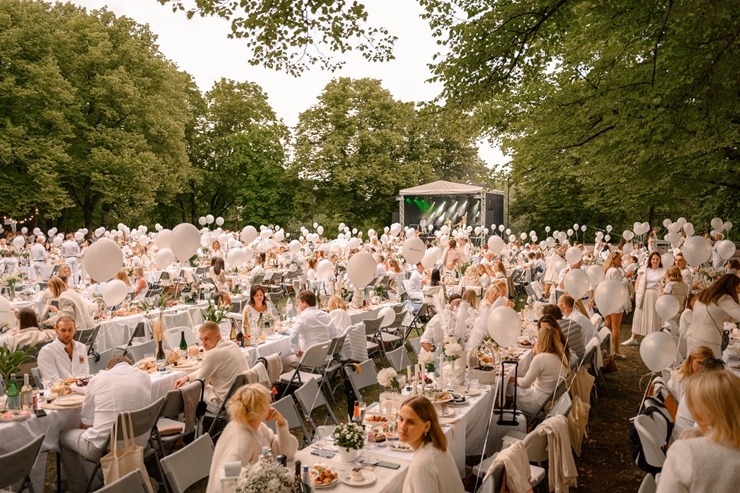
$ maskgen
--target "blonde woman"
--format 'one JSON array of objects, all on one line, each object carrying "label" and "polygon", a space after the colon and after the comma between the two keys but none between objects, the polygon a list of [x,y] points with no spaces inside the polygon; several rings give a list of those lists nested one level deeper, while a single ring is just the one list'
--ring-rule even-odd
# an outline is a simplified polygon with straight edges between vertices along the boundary
[{"label": "blonde woman", "polygon": [[693,376],[686,389],[686,403],[699,429],[701,436],[676,440],[669,449],[663,467],[657,493],[681,493],[696,492],[729,493],[737,491],[737,472],[740,467],[740,378],[727,370],[711,372],[701,372]]},{"label": "blonde woman", "polygon": [[689,377],[699,372],[702,363],[708,358],[715,356],[711,349],[705,346],[698,346],[691,352],[679,367],[671,371],[671,377],[667,384],[668,389],[671,393],[678,403],[684,395],[686,384]]},{"label": "blonde woman", "polygon": [[125,270],[121,270],[115,274],[115,279],[120,280],[131,290],[132,286],[130,279]]},{"label": "blonde woman", "polygon": [[339,295],[335,294],[330,297],[328,304],[329,314],[333,323],[337,330],[338,334],[343,334],[349,327],[352,323],[347,311],[347,307],[345,303]]},{"label": "blonde woman", "polygon": [[134,289],[134,300],[140,300],[145,298],[147,294],[148,290],[148,283],[144,276],[144,270],[142,266],[137,266],[133,268],[132,274],[135,280]]},{"label": "blonde woman", "polygon": [[55,276],[49,280],[48,285],[53,297],[58,300],[59,306],[49,306],[47,310],[55,314],[45,321],[46,326],[54,326],[59,318],[64,315],[69,316],[74,319],[77,331],[93,328],[94,322],[93,317],[88,313],[87,305],[79,293],[68,288],[65,282],[60,278]]},{"label": "blonde woman", "polygon": [[402,493],[464,493],[464,487],[451,452],[447,448],[447,440],[441,428],[436,410],[431,402],[425,397],[418,395],[405,400],[399,411],[398,424],[399,441],[409,444],[414,451],[412,459],[407,471]]},{"label": "blonde woman", "polygon": [[477,317],[473,323],[473,327],[468,338],[466,346],[466,350],[471,351],[481,344],[484,338],[488,334],[487,323],[487,318],[491,311],[501,306],[514,306],[512,302],[502,295],[502,281],[497,281],[490,285],[485,294],[482,302],[480,303]]},{"label": "blonde woman", "polygon": [[681,314],[685,308],[687,303],[687,299],[689,292],[689,286],[683,281],[683,277],[680,269],[675,265],[666,269],[666,277],[665,284],[660,286],[660,294],[669,294],[675,297],[679,303],[679,311],[677,315],[673,317],[673,321],[679,322]]},{"label": "blonde woman", "polygon": [[631,307],[631,302],[627,294],[626,283],[624,272],[621,266],[622,262],[621,252],[617,251],[613,251],[607,257],[602,266],[605,276],[605,280],[611,279],[616,280],[623,284],[624,290],[624,302],[621,308],[616,312],[604,315],[604,320],[605,326],[611,331],[611,344],[613,352],[613,356],[618,359],[622,359],[625,357],[620,351],[620,328],[625,308]]},{"label": "blonde woman", "polygon": [[[271,394],[262,384],[251,384],[240,387],[230,399],[227,405],[229,423],[224,430],[216,445],[210,470],[207,493],[221,493],[220,477],[225,464],[229,462],[241,462],[242,466],[257,462],[263,447],[268,447],[274,456],[285,454],[288,460],[292,460],[298,448],[298,441],[290,432],[287,422],[280,412],[271,407]],[[264,421],[274,421],[277,429],[277,435],[266,425]]]}]

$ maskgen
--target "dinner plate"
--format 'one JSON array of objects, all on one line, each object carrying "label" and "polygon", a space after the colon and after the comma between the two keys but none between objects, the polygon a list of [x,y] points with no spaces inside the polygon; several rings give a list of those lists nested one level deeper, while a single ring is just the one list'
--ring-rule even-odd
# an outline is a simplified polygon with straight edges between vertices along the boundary
[{"label": "dinner plate", "polygon": [[437,413],[440,418],[448,418],[454,416],[456,413],[455,409],[445,407],[441,409],[440,408]]},{"label": "dinner plate", "polygon": [[32,412],[28,411],[23,412],[21,411],[13,410],[11,411],[7,411],[0,416],[0,421],[5,422],[23,421],[29,418]]},{"label": "dinner plate", "polygon": [[477,388],[472,388],[460,387],[456,389],[456,392],[467,397],[472,397],[480,395],[482,392],[481,390]]},{"label": "dinner plate", "polygon": [[361,481],[357,481],[352,478],[350,473],[346,474],[341,477],[342,482],[348,485],[353,486],[359,486],[357,487],[365,486],[373,484],[376,480],[376,475],[372,472],[363,470],[363,478]]},{"label": "dinner plate", "polygon": [[413,452],[413,449],[409,445],[404,442],[394,442],[389,445],[389,449],[400,452]]},{"label": "dinner plate", "polygon": [[73,407],[81,405],[85,399],[85,395],[73,394],[69,394],[69,395],[58,397],[54,402],[55,405],[61,407]]},{"label": "dinner plate", "polygon": [[[373,414],[375,415],[366,415],[366,417],[363,423],[370,426],[387,424],[388,422],[387,418],[385,416],[379,415]],[[382,420],[378,419],[379,420],[367,419],[371,416],[376,416],[380,418],[384,418]]]},{"label": "dinner plate", "polygon": [[75,383],[72,383],[69,387],[71,388],[70,389],[73,393],[81,395],[85,395],[86,393],[87,386],[79,386]]},{"label": "dinner plate", "polygon": [[317,489],[326,489],[334,487],[339,481],[339,475],[336,476],[338,477],[334,479],[331,483],[327,484],[322,484],[314,483],[314,488]]},{"label": "dinner plate", "polygon": [[437,400],[436,398],[433,402],[433,404],[444,404],[449,402],[453,400],[453,398],[451,395],[445,399]]}]

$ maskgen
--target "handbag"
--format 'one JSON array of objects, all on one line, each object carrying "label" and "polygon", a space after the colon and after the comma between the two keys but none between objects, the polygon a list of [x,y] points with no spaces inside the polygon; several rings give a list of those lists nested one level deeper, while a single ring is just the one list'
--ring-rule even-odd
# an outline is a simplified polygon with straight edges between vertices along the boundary
[{"label": "handbag", "polygon": [[[100,459],[101,468],[103,472],[104,482],[106,486],[118,480],[134,470],[139,470],[144,478],[149,493],[154,493],[152,489],[144,462],[144,448],[136,445],[133,434],[134,430],[130,413],[123,413],[115,423],[110,438],[110,452]],[[121,422],[124,447],[119,449],[117,440],[119,421]]]},{"label": "handbag", "polygon": [[721,329],[716,323],[709,311],[708,307],[706,307],[707,313],[715,326],[721,334],[721,352],[724,352],[727,348],[729,344],[730,340],[730,331]]}]

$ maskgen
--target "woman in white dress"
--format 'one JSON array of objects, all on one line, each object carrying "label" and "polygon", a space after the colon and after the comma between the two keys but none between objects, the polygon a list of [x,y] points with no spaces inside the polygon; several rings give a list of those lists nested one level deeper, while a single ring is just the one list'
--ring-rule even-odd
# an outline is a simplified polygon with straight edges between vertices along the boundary
[{"label": "woman in white dress", "polygon": [[346,310],[346,304],[339,295],[335,294],[330,297],[328,304],[329,314],[338,334],[342,334],[352,325],[350,317]]},{"label": "woman in white dress", "polygon": [[707,288],[699,293],[698,297],[694,304],[692,321],[686,332],[687,351],[691,352],[696,346],[706,346],[713,350],[716,357],[721,357],[721,344],[725,322],[740,322],[740,305],[738,301],[738,293],[740,293],[740,277],[733,274],[726,274],[715,281]]},{"label": "woman in white dress", "polygon": [[614,358],[621,359],[625,358],[620,352],[620,330],[622,318],[626,308],[631,306],[631,302],[628,295],[626,287],[626,281],[624,277],[624,272],[621,266],[622,260],[620,251],[613,251],[607,257],[602,267],[604,271],[606,280],[611,279],[616,280],[623,284],[624,290],[624,302],[621,308],[616,312],[609,314],[604,314],[604,324],[611,332],[611,339]]},{"label": "woman in white dress", "polygon": [[646,267],[639,271],[635,286],[636,296],[636,304],[630,339],[621,344],[625,346],[634,346],[639,345],[638,336],[644,336],[660,330],[662,321],[655,310],[655,305],[659,296],[659,285],[665,277],[665,270],[662,265],[661,255],[657,252],[653,252],[649,255]]},{"label": "woman in white dress", "polygon": [[272,304],[267,298],[263,287],[259,285],[253,285],[250,289],[250,294],[248,302],[244,309],[242,314],[243,318],[243,325],[244,329],[256,326],[262,314],[267,313],[271,314],[273,310]]}]

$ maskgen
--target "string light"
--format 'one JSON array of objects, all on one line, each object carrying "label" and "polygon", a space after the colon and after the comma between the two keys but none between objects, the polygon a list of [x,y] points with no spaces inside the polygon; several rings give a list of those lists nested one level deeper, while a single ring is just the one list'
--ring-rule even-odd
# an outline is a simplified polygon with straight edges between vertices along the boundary
[{"label": "string light", "polygon": [[4,222],[8,222],[14,224],[24,223],[33,221],[36,216],[38,216],[38,208],[36,208],[34,214],[26,218],[20,219],[15,219],[11,217],[3,215],[3,218]]}]

